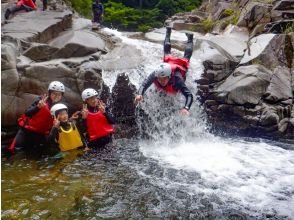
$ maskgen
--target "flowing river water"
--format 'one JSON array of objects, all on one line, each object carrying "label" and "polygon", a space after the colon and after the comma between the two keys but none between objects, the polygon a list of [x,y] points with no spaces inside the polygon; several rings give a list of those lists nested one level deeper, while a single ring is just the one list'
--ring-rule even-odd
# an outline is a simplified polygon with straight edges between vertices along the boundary
[{"label": "flowing river water", "polygon": [[[96,154],[84,154],[79,150],[67,153],[63,158],[49,157],[38,159],[29,159],[22,152],[7,160],[2,160],[1,215],[3,219],[294,219],[294,144],[260,139],[233,137],[222,137],[209,133],[205,115],[197,100],[193,104],[190,117],[180,117],[178,111],[184,101],[182,95],[171,96],[156,92],[152,86],[147,92],[143,103],[138,106],[138,111],[142,108],[148,117],[137,117],[141,133],[138,138],[115,140],[114,146]],[[142,81],[162,59],[162,45],[142,40],[130,39],[117,31],[107,29],[105,30],[121,38],[125,43],[133,45],[142,51],[144,60],[139,68],[124,71],[128,74],[131,82],[138,87]],[[211,52],[208,46],[194,52],[187,78],[188,87],[196,94],[197,88],[194,80],[200,77],[203,68],[201,63],[203,56]],[[111,89],[114,84],[117,75],[123,71],[112,72],[103,71],[103,79]],[[174,50],[175,55],[181,56],[182,52]]]}]

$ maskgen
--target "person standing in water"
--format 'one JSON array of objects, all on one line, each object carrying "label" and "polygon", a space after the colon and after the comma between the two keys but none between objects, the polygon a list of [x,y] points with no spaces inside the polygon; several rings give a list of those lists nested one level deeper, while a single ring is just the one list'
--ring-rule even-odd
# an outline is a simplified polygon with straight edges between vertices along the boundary
[{"label": "person standing in water", "polygon": [[55,104],[61,101],[65,91],[65,87],[64,84],[58,81],[54,81],[49,84],[48,89],[48,93],[44,95],[37,98],[32,104],[25,112],[24,114],[19,117],[18,121],[20,128],[17,133],[12,143],[8,149],[9,151],[14,152],[16,148],[23,148],[26,150],[38,149],[41,150],[46,144],[46,137],[49,133],[53,125],[53,120],[52,116],[50,112],[50,108]]},{"label": "person standing in water", "polygon": [[48,137],[48,142],[51,148],[59,148],[61,152],[62,151],[67,151],[75,149],[81,147],[85,145],[76,124],[75,120],[78,119],[80,111],[75,112],[70,119],[68,115],[68,110],[67,106],[61,103],[60,103],[53,105],[50,111],[54,119],[53,124],[53,126]]},{"label": "person standing in water", "polygon": [[81,112],[82,116],[81,128],[84,128],[84,130],[87,134],[88,146],[87,150],[92,149],[98,150],[104,148],[108,144],[112,142],[112,136],[114,132],[114,128],[113,126],[115,123],[115,119],[108,109],[103,101],[97,98],[98,94],[97,91],[91,88],[87,88],[82,92],[83,108]]},{"label": "person standing in water", "polygon": [[164,91],[170,94],[176,94],[180,91],[185,97],[185,103],[184,107],[180,110],[180,114],[185,115],[190,115],[189,110],[192,104],[193,100],[193,95],[187,87],[185,83],[186,78],[186,74],[188,70],[189,62],[193,52],[193,34],[189,33],[186,33],[187,38],[187,42],[183,58],[178,58],[171,55],[171,41],[170,43],[171,28],[167,26],[166,30],[166,34],[164,42],[164,55],[163,62],[158,68],[154,70],[142,84],[139,89],[138,93],[135,98],[136,103],[143,101],[143,95],[153,82],[158,89]]},{"label": "person standing in water", "polygon": [[102,2],[101,4],[100,0],[94,0],[93,4],[92,5],[93,19],[93,23],[101,24],[104,12],[104,8]]}]

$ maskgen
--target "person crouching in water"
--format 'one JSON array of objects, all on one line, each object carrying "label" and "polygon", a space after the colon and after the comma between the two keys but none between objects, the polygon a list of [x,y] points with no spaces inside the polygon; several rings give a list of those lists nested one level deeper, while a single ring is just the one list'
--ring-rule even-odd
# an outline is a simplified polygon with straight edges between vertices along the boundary
[{"label": "person crouching in water", "polygon": [[52,117],[54,118],[53,125],[53,126],[50,133],[48,137],[48,142],[52,148],[59,148],[61,152],[62,151],[66,151],[70,150],[75,149],[84,145],[80,134],[78,130],[74,121],[74,120],[78,118],[79,111],[75,112],[69,120],[68,114],[68,110],[67,106],[61,103],[57,104],[53,105],[50,111],[51,111]]},{"label": "person crouching in water", "polygon": [[53,104],[60,102],[62,98],[65,91],[65,86],[60,81],[54,81],[49,84],[48,90],[48,94],[43,95],[42,97],[38,97],[33,103],[26,111],[25,113],[19,117],[18,121],[20,128],[17,133],[15,138],[12,143],[8,149],[10,152],[14,152],[16,148],[24,148],[25,150],[29,150],[36,149],[41,150],[44,146],[46,142],[46,135],[48,135],[53,125],[53,119],[51,115],[50,110]]},{"label": "person crouching in water", "polygon": [[90,149],[99,149],[104,148],[107,144],[112,142],[112,135],[114,132],[113,124],[115,124],[115,120],[112,114],[108,110],[102,100],[97,99],[98,92],[90,87],[82,92],[83,108],[81,113],[82,115],[83,125],[86,129],[88,142],[87,144]]}]

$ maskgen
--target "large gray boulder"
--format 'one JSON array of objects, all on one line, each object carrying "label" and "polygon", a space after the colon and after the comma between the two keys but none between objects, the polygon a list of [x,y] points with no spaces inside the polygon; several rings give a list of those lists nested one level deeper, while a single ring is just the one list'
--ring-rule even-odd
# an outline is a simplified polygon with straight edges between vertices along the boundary
[{"label": "large gray boulder", "polygon": [[104,40],[102,39],[96,34],[95,33],[82,30],[79,30],[75,31],[69,31],[56,38],[49,43],[50,46],[54,48],[58,48],[59,50],[51,56],[55,58],[81,57],[84,56],[100,51],[107,52],[106,44]]},{"label": "large gray boulder", "polygon": [[17,45],[12,42],[6,42],[1,44],[1,101],[1,111],[2,125],[10,125],[15,123],[16,117],[15,113],[19,108],[17,104],[16,94],[20,85],[20,78],[16,68]]},{"label": "large gray boulder", "polygon": [[294,34],[289,35],[283,34],[279,35],[269,34],[263,34],[250,40],[250,48],[247,49],[244,56],[241,61],[241,64],[256,63],[261,63],[269,69],[274,70],[278,66],[284,66],[292,69],[293,63],[294,55]]},{"label": "large gray boulder", "polygon": [[250,66],[243,66],[239,67],[221,84],[218,87],[215,91],[217,97],[218,95],[218,99],[225,103],[230,104],[244,105],[248,104],[257,105],[261,99],[263,94],[265,93],[270,82],[272,72],[268,70],[262,66],[258,65],[254,65]]},{"label": "large gray boulder", "polygon": [[250,2],[242,9],[237,25],[240,26],[248,27],[249,29],[253,29],[256,25],[270,22],[271,20],[270,14],[271,10],[271,5],[253,1],[251,2]]},{"label": "large gray boulder", "polygon": [[33,94],[23,94],[19,96],[11,95],[1,94],[1,117],[2,121],[1,121],[3,128],[16,125],[18,116],[21,114],[23,114],[27,107],[30,106],[33,101],[37,96]]},{"label": "large gray boulder", "polygon": [[293,7],[294,1],[292,0],[279,0],[281,1],[276,1],[276,3],[273,8],[273,10],[288,10],[293,9]]},{"label": "large gray boulder", "polygon": [[1,70],[15,69],[16,67],[16,62],[17,50],[17,46],[15,43],[11,42],[6,42],[2,44],[1,45]]},{"label": "large gray boulder", "polygon": [[287,136],[289,139],[294,138],[294,109],[292,105],[291,115],[288,122],[287,129]]},{"label": "large gray boulder", "polygon": [[81,94],[82,91],[87,88],[94,88],[98,93],[100,98],[106,102],[108,99],[110,94],[110,90],[109,89],[105,84],[102,78],[102,70],[99,64],[95,61],[84,62],[80,67],[77,73],[77,80],[78,88]]},{"label": "large gray boulder", "polygon": [[240,64],[243,64],[248,63],[262,54],[266,47],[270,45],[271,40],[277,35],[273,34],[263,34],[261,35],[260,35],[251,39],[250,40],[247,45],[246,50],[243,57],[240,62]]},{"label": "large gray boulder", "polygon": [[116,119],[119,126],[116,126],[116,137],[131,137],[138,132],[138,128],[136,122],[136,116],[135,112],[136,108],[134,101],[136,91],[136,87],[131,83],[128,77],[123,73],[118,75],[116,82],[114,86],[111,98],[112,106],[112,111]]},{"label": "large gray boulder", "polygon": [[227,9],[232,9],[232,4],[227,2],[223,2],[221,1],[216,4],[216,7],[213,8],[212,16],[213,20],[217,20],[221,19],[225,17],[224,12]]},{"label": "large gray boulder", "polygon": [[183,20],[176,20],[171,22],[170,21],[169,26],[170,26],[174,29],[179,31],[183,30],[184,31],[189,31],[202,33],[206,33],[206,31],[202,24],[198,23],[195,23],[187,22]]},{"label": "large gray boulder", "polygon": [[205,78],[208,80],[208,84],[218,82],[224,79],[232,73],[236,66],[237,66],[238,62],[235,62],[227,57],[224,56],[220,54],[214,54],[210,56],[203,62],[205,69],[205,70],[202,76],[202,79]]},{"label": "large gray boulder", "polygon": [[143,58],[142,55],[141,50],[138,49],[134,46],[121,43],[117,45],[114,49],[105,55],[103,55],[99,61],[99,62],[101,66],[104,70],[118,70],[131,69],[137,67],[141,64]]},{"label": "large gray boulder", "polygon": [[17,39],[31,42],[31,41],[43,43],[47,42],[57,36],[61,32],[71,27],[72,21],[72,12],[66,10],[64,11],[33,11],[29,13],[19,13],[11,20],[6,24],[2,26],[1,33],[5,36],[9,36],[15,39]]},{"label": "large gray boulder", "polygon": [[243,28],[238,27],[231,25],[229,25],[223,33],[219,35],[215,35],[209,34],[197,38],[198,43],[202,41],[206,42],[212,47],[216,49],[222,54],[227,57],[230,57],[230,59],[237,62],[240,61],[244,54],[244,49],[245,51],[247,46],[246,41],[247,41],[249,37],[248,35],[248,31]]},{"label": "large gray boulder", "polygon": [[54,53],[56,53],[58,50],[58,48],[47,45],[49,44],[32,43],[30,47],[22,54],[25,56],[26,56],[35,61],[46,61],[51,59]]},{"label": "large gray boulder", "polygon": [[293,103],[292,97],[293,99],[292,86],[291,84],[292,80],[292,75],[289,68],[278,66],[274,71],[269,85],[265,94],[264,95],[264,99],[267,101],[271,103],[275,103],[279,101],[284,101],[288,100],[289,105]]}]

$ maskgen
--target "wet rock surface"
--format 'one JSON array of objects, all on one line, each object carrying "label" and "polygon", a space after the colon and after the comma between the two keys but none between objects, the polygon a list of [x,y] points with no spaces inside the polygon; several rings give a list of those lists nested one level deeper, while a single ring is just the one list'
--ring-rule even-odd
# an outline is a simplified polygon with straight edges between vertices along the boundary
[{"label": "wet rock surface", "polygon": [[293,4],[293,0],[271,1],[266,2],[262,1],[240,0],[242,1],[205,1],[200,8],[191,12],[180,13],[167,20],[167,24],[177,29],[182,29],[174,26],[177,22],[190,23],[189,16],[201,13],[202,17],[194,20],[193,25],[206,27],[206,32],[213,30],[213,34],[207,34],[202,37],[196,37],[195,51],[202,49],[204,44],[208,43],[215,51],[203,60],[204,72],[197,81],[199,99],[203,104],[212,125],[218,130],[224,130],[229,132],[256,135],[264,135],[270,137],[294,137],[292,121],[293,97],[293,72],[294,52],[293,47],[294,43],[293,34]]},{"label": "wet rock surface", "polygon": [[[214,35],[210,34],[205,36],[195,33],[195,50],[207,43],[218,52],[210,56],[203,62],[205,68],[201,78],[197,80],[200,98],[214,125],[220,124],[225,127],[230,127],[225,121],[225,117],[217,117],[224,112],[233,112],[236,116],[236,124],[249,130],[270,130],[270,135],[274,133],[293,136],[292,128],[293,90],[293,33],[281,34],[292,23],[286,15],[291,17],[293,1],[284,0],[271,3],[264,3],[249,1],[213,1],[204,4],[197,10],[187,13],[179,13],[169,19],[166,23],[183,32],[187,30],[205,33],[203,22],[208,19],[224,21],[221,28],[214,29]],[[38,95],[45,92],[47,84],[52,80],[61,80],[66,86],[67,90],[64,101],[75,109],[80,108],[80,92],[87,87],[92,87],[98,90],[103,100],[107,103],[110,98],[121,104],[121,100],[128,96],[133,97],[134,89],[129,82],[125,86],[129,94],[120,98],[120,85],[114,90],[118,97],[115,97],[102,79],[102,70],[113,71],[122,71],[138,67],[142,61],[142,52],[132,45],[128,45],[111,35],[102,31],[94,32],[90,31],[90,24],[88,20],[73,16],[71,11],[64,9],[44,12],[38,11],[18,14],[2,26],[2,101],[2,110],[3,126],[15,125],[17,116],[24,111],[31,101]],[[144,34],[139,34],[138,37],[154,42],[163,43],[165,28]],[[171,42],[177,48],[183,50],[186,37],[181,32],[173,32]],[[133,107],[125,112],[127,118],[134,114]],[[239,27],[231,25],[233,17]],[[276,34],[261,34],[264,32],[273,32]],[[269,124],[274,125],[269,129],[265,127]],[[212,17],[207,16],[211,11]],[[118,115],[123,114],[117,110]]]},{"label": "wet rock surface", "polygon": [[72,17],[72,12],[66,10],[64,11],[35,11],[28,13],[22,13],[18,14],[12,19],[7,21],[7,24],[3,25],[1,31],[3,35],[6,35],[16,39],[21,40],[32,42],[32,41],[42,43],[44,43],[56,37],[61,32],[71,27]]},{"label": "wet rock surface", "polygon": [[[237,63],[230,65],[224,56],[219,54],[209,58],[204,63],[204,72],[198,81],[199,89],[198,93],[201,101],[204,105],[210,121],[216,129],[222,129],[236,133],[284,137],[293,137],[292,121],[293,97],[293,41],[291,35],[273,35],[266,41],[262,41],[264,45],[260,47],[262,51],[255,52],[256,48],[252,47],[250,54],[252,58],[248,57],[249,50],[245,51],[245,55],[239,64]],[[256,38],[264,37],[261,35]]]},{"label": "wet rock surface", "polygon": [[[102,31],[92,32],[88,20],[73,16],[71,10],[59,10],[38,11],[17,14],[11,19],[2,25],[2,60],[1,58],[2,69],[1,80],[2,84],[1,102],[2,108],[1,114],[2,120],[2,125],[4,129],[16,126],[18,116],[23,113],[37,96],[46,93],[48,85],[51,81],[58,80],[65,84],[66,90],[63,101],[69,106],[71,112],[80,109],[82,102],[80,94],[86,88],[94,88],[99,92],[99,96],[104,102],[108,103],[112,97],[113,104],[121,107],[128,104],[111,94],[110,89],[105,83],[102,78],[102,69],[122,69],[133,68],[140,64],[141,58],[140,51],[134,47],[121,43],[117,38]],[[134,94],[134,88],[129,84],[124,84],[122,89],[130,89],[130,93]],[[120,121],[124,121],[127,119],[122,119],[123,115],[120,115]],[[133,126],[134,121],[130,121],[129,126]],[[124,98],[130,94],[126,93]],[[130,117],[130,113],[125,117]]]}]

